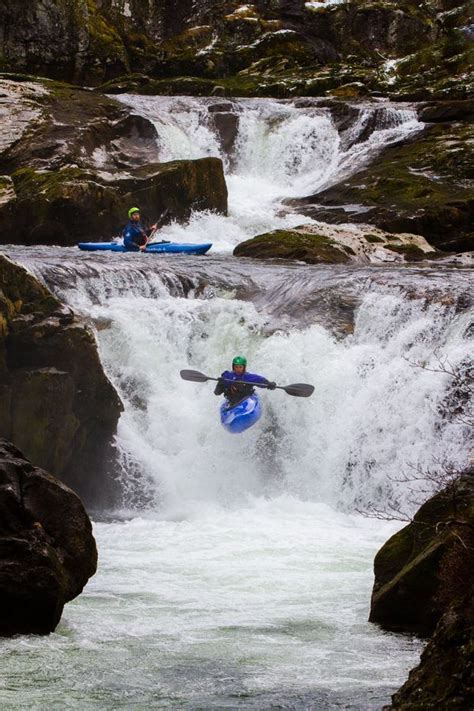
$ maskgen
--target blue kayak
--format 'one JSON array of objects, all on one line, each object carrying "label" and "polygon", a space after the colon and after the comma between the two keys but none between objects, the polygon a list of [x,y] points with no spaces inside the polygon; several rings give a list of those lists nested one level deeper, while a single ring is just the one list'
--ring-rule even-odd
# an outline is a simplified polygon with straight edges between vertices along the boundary
[{"label": "blue kayak", "polygon": [[229,407],[228,403],[225,399],[220,408],[221,423],[228,432],[233,433],[240,433],[246,430],[255,424],[260,419],[262,412],[259,397],[255,394],[253,394],[238,403],[233,407]]},{"label": "blue kayak", "polygon": [[[205,254],[211,248],[212,243],[195,244],[187,243],[161,242],[149,244],[144,251],[147,253],[181,253],[193,255]],[[105,242],[93,243],[82,242],[78,244],[79,249],[87,251],[101,251],[122,252],[134,253],[136,250],[129,250],[124,247],[122,243],[116,242]]]}]

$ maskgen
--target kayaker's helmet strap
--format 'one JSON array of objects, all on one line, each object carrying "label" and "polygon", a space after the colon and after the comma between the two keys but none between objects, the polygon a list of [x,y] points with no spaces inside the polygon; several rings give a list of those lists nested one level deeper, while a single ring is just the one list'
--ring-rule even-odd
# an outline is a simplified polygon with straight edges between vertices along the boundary
[{"label": "kayaker's helmet strap", "polygon": [[141,212],[139,211],[141,210],[137,207],[133,207],[129,209],[128,214],[129,219],[131,219],[133,214]]},{"label": "kayaker's helmet strap", "polygon": [[247,365],[247,360],[245,357],[239,356],[234,357],[234,358],[232,362],[232,366],[242,366],[246,367]]}]

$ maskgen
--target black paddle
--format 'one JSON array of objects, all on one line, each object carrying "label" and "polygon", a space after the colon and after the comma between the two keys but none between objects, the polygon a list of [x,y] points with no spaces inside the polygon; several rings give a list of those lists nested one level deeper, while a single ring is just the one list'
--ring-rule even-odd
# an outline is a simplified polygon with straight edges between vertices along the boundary
[{"label": "black paddle", "polygon": [[158,219],[156,225],[155,229],[150,235],[148,239],[147,245],[150,244],[170,243],[170,241],[165,240],[161,240],[157,242],[153,241],[158,231],[163,225],[165,219],[170,213],[170,209],[166,208],[162,213]]},{"label": "black paddle", "polygon": [[[314,391],[314,386],[309,384],[298,383],[285,386],[275,386],[279,389],[284,390],[287,394],[298,397],[310,397]],[[198,371],[192,370],[181,370],[180,373],[181,378],[188,381],[197,382],[205,382],[210,380],[217,381],[220,379],[208,376]],[[262,383],[249,383],[248,381],[230,380],[226,382],[232,383],[245,384],[263,388],[267,388],[267,385]]]}]

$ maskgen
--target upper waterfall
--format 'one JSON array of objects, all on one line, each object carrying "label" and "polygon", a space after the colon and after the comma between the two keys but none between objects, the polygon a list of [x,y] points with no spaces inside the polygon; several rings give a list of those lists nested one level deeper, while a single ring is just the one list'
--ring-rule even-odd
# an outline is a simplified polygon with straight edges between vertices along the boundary
[{"label": "upper waterfall", "polygon": [[348,125],[338,125],[331,110],[324,103],[312,102],[307,106],[289,101],[250,99],[233,100],[231,106],[236,119],[233,147],[230,153],[224,150],[210,109],[217,102],[211,98],[158,97],[120,95],[118,99],[132,107],[132,111],[151,120],[157,129],[160,156],[162,160],[194,159],[209,156],[219,157],[223,160],[229,192],[229,218],[196,212],[187,227],[173,223],[160,231],[164,239],[199,242],[212,240],[215,250],[229,251],[242,241],[256,234],[278,228],[292,227],[311,220],[283,205],[283,199],[317,193],[356,172],[373,159],[384,147],[406,138],[422,129],[415,110],[407,105],[393,105],[383,102],[369,102],[352,107],[354,118]]}]

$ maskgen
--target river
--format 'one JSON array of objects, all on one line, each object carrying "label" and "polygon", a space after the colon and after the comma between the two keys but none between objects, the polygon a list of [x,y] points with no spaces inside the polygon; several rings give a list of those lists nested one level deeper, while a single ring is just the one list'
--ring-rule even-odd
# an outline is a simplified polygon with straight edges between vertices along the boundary
[{"label": "river", "polygon": [[[405,472],[438,468],[441,462],[463,467],[468,457],[468,433],[448,408],[453,380],[439,365],[462,366],[470,354],[468,299],[472,270],[441,266],[346,265],[318,266],[232,258],[228,252],[239,241],[262,230],[304,222],[301,216],[284,208],[284,198],[320,190],[370,160],[382,146],[421,129],[409,107],[384,107],[382,119],[362,141],[356,139],[375,107],[365,107],[349,133],[339,134],[326,108],[297,109],[291,102],[239,101],[240,121],[234,156],[223,155],[205,113],[210,100],[124,97],[137,111],[157,122],[164,159],[220,155],[227,163],[230,217],[196,213],[187,225],[171,224],[161,232],[164,238],[214,242],[212,254],[198,258],[128,254],[93,255],[58,247],[2,247],[2,251],[27,267],[95,327],[102,361],[125,406],[116,437],[123,489],[122,504],[113,512],[96,511],[94,529],[100,552],[99,570],[81,596],[67,606],[57,631],[47,638],[21,637],[1,642],[0,700],[7,709],[228,708],[257,709],[381,709],[417,661],[422,642],[413,637],[386,633],[368,622],[374,553],[402,523],[369,519],[360,513],[373,506],[386,511],[393,506],[412,514],[424,494],[400,480]],[[316,392],[310,400],[293,398],[280,391],[262,394],[264,417],[251,431],[232,437],[221,428],[211,383],[193,384],[179,379],[180,368],[192,367],[216,376],[240,353],[247,355],[249,368],[281,383],[312,382]]]}]

